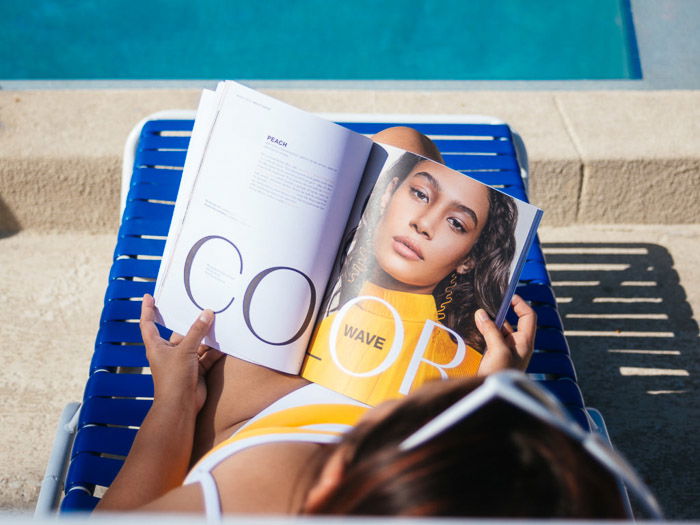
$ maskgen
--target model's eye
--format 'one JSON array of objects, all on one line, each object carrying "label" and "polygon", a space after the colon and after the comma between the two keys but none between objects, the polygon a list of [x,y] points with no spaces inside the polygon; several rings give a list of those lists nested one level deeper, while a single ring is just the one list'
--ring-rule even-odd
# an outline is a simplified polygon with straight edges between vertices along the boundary
[{"label": "model's eye", "polygon": [[410,189],[411,194],[418,199],[424,202],[428,202],[429,198],[427,194],[419,189],[415,187],[411,186]]},{"label": "model's eye", "polygon": [[459,233],[466,233],[467,231],[466,227],[464,225],[460,220],[453,217],[451,217],[447,219],[447,220],[453,230],[457,231]]}]

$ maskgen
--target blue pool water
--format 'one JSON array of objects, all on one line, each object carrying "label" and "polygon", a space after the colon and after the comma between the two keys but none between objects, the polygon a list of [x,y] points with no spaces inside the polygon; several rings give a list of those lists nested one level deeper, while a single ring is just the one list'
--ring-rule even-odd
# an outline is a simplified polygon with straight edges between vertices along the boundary
[{"label": "blue pool water", "polygon": [[213,0],[0,0],[0,79],[13,80],[49,79],[209,79],[462,80],[547,80],[640,78],[641,72],[628,0],[259,0],[255,1]]}]

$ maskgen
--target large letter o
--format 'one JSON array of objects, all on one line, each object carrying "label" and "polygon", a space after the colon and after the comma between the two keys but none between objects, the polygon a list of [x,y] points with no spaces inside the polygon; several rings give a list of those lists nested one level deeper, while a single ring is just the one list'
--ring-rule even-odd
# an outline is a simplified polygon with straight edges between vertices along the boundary
[{"label": "large letter o", "polygon": [[[295,268],[279,266],[266,269],[257,274],[250,282],[246,290],[243,301],[243,314],[246,325],[253,335],[260,340],[268,344],[276,346],[285,346],[295,341],[301,337],[307,328],[312,319],[316,300],[316,292],[314,284],[308,276]],[[250,308],[253,296],[258,286],[265,277],[274,272],[280,270],[288,270],[297,273],[303,277],[309,285],[310,293],[310,297],[309,306],[304,320],[300,328],[290,339],[280,342],[274,342],[265,339],[258,334],[253,327],[250,317]]]},{"label": "large letter o", "polygon": [[[188,297],[196,307],[203,311],[204,309],[194,298],[191,289],[190,279],[191,267],[198,251],[206,242],[217,239],[222,240],[231,245],[235,250],[239,257],[240,265],[239,274],[242,274],[243,268],[243,261],[240,251],[234,243],[222,236],[215,235],[212,235],[201,238],[192,246],[187,255],[184,267],[184,286]],[[236,297],[232,297],[230,301],[221,309],[214,311],[216,315],[228,309]]]},{"label": "large letter o", "polygon": [[[395,362],[402,350],[404,336],[403,325],[401,318],[395,308],[388,302],[381,298],[373,296],[358,296],[345,303],[337,313],[330,330],[328,343],[331,357],[336,366],[341,369],[344,373],[356,377],[370,377],[384,372]],[[394,321],[395,331],[394,340],[390,349],[383,361],[373,369],[365,372],[353,372],[340,362],[336,342],[344,316],[355,304],[362,301],[377,301],[386,307],[392,315]]]}]

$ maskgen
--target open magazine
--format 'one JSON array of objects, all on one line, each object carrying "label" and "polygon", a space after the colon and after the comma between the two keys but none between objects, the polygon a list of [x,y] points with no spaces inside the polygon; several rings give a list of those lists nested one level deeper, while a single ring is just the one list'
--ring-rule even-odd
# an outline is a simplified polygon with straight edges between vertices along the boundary
[{"label": "open magazine", "polygon": [[474,324],[474,312],[482,307],[501,325],[542,213],[538,208],[513,198],[445,166],[397,148],[375,143],[369,138],[233,82],[224,82],[214,91],[203,91],[154,294],[160,323],[177,332],[185,333],[199,310],[210,308],[217,316],[205,343],[235,357],[303,377],[371,405],[406,394],[429,379],[476,374],[485,346]]}]

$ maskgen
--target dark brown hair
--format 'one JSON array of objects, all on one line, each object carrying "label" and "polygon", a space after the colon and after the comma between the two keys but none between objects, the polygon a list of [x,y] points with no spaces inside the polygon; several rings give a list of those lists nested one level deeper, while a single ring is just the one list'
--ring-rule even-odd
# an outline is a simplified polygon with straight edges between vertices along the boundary
[{"label": "dark brown hair", "polygon": [[446,392],[428,398],[417,396],[409,397],[379,423],[361,425],[347,435],[342,444],[347,450],[344,474],[340,483],[314,512],[321,514],[441,516],[503,517],[624,518],[625,512],[615,479],[577,443],[561,432],[503,401],[493,401],[455,426],[415,449],[400,452],[398,445],[423,424],[465,395],[479,381],[455,381],[453,387]]},{"label": "dark brown hair", "polygon": [[[451,302],[448,296],[452,275],[445,277],[434,289],[433,296],[438,307],[445,304],[443,324],[460,334],[468,345],[476,349],[484,349],[483,338],[475,326],[474,312],[482,307],[492,318],[496,316],[508,285],[511,263],[515,253],[515,229],[518,213],[513,199],[498,191],[490,189],[488,219],[478,240],[469,253],[475,264],[471,270],[463,274],[456,274],[456,284],[451,291]],[[339,308],[348,300],[359,294],[361,284],[366,280],[371,267],[373,228],[381,218],[381,211],[378,202],[384,192],[375,189],[357,228],[346,241],[347,253],[340,273]],[[425,159],[412,153],[404,153],[392,166],[377,185],[388,185],[393,179],[397,179],[396,190],[414,167]]]}]

